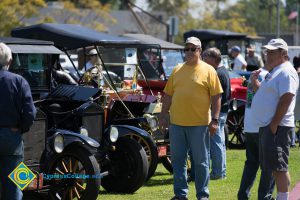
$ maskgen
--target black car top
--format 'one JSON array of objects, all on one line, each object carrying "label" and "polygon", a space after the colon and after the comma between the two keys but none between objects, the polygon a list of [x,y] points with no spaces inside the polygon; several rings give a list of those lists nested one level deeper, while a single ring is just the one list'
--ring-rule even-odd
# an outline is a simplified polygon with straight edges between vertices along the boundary
[{"label": "black car top", "polygon": [[53,41],[55,46],[63,50],[69,50],[84,47],[96,45],[113,44],[138,44],[138,41],[129,38],[121,37],[114,36],[99,32],[89,28],[80,25],[72,24],[62,24],[48,23],[39,24],[30,26],[16,28],[12,30],[11,35],[15,37],[27,38],[34,39],[48,40]]},{"label": "black car top", "polygon": [[50,41],[46,41],[38,40],[27,39],[12,37],[0,37],[0,42],[2,42],[9,46],[13,53],[29,53],[34,54],[38,53],[43,54],[61,54],[62,52],[54,46],[54,43]]},{"label": "black car top", "polygon": [[152,36],[151,35],[141,34],[124,34],[123,36],[135,39],[140,41],[141,43],[146,44],[159,44],[162,49],[169,49],[180,50],[184,48],[183,46],[163,40],[160,39]]}]

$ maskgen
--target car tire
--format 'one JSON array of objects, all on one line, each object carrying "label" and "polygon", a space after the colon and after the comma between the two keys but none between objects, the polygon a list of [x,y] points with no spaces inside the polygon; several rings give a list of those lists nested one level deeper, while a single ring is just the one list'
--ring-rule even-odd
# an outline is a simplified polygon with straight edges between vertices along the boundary
[{"label": "car tire", "polygon": [[133,193],[139,189],[144,183],[147,177],[148,169],[148,165],[147,156],[144,150],[141,145],[134,140],[127,137],[122,137],[118,139],[115,145],[116,149],[113,151],[109,152],[109,159],[111,163],[111,169],[109,169],[109,175],[104,177],[102,180],[102,186],[105,190],[109,192],[124,193]]},{"label": "car tire", "polygon": [[159,160],[157,147],[155,143],[152,138],[132,133],[133,134],[127,134],[126,136],[136,141],[142,146],[146,153],[148,161],[149,166],[148,173],[146,180],[147,181],[153,176],[156,170]]},{"label": "car tire", "polygon": [[244,131],[244,108],[239,108],[238,110],[228,113],[226,125],[228,130],[227,134],[228,136],[228,145],[227,145],[229,149],[245,149],[246,143],[246,139]]},{"label": "car tire", "polygon": [[[68,174],[83,174],[91,176],[92,175],[99,175],[99,177],[93,178],[81,179],[77,178],[71,179],[56,179],[50,180],[50,190],[48,194],[51,199],[58,199],[58,196],[68,199],[76,199],[74,198],[85,200],[96,200],[98,196],[101,181],[100,176],[100,170],[99,165],[95,157],[90,152],[85,149],[81,147],[75,147],[64,150],[61,154],[56,155],[49,168],[48,174],[61,174],[61,172]],[[80,195],[80,197],[77,196]]]}]

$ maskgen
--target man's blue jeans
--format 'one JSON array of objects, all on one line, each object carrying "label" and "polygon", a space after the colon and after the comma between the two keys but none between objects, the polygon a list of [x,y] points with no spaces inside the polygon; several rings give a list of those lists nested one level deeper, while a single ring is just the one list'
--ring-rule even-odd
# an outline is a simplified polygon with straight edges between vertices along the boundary
[{"label": "man's blue jeans", "polygon": [[186,161],[189,148],[192,153],[195,175],[195,183],[197,198],[200,199],[203,197],[209,197],[208,182],[209,184],[209,161],[208,157],[209,145],[209,135],[208,131],[207,126],[186,126],[170,125],[169,133],[170,141],[171,158],[173,170],[174,182],[174,190],[175,196],[182,197],[187,197],[188,193],[187,170]]},{"label": "man's blue jeans", "polygon": [[[259,169],[259,137],[258,133],[246,133],[246,140],[247,138],[246,147],[246,159],[243,173],[240,186],[238,193],[238,200],[248,200],[250,195],[250,190],[252,187],[254,183],[258,169]],[[267,200],[271,199],[275,184],[275,182],[272,176],[272,171],[262,171],[258,190],[258,200]]]},{"label": "man's blue jeans", "polygon": [[226,177],[226,152],[225,137],[225,133],[224,129],[226,121],[227,115],[227,113],[220,113],[219,116],[219,126],[216,133],[215,134],[210,136],[210,148],[211,168],[211,178],[222,178]]},{"label": "man's blue jeans", "polygon": [[8,175],[22,162],[23,158],[23,143],[22,136],[20,132],[14,132],[7,128],[0,128],[0,179],[2,186],[3,191],[2,192],[2,199],[0,200],[21,200],[23,195],[21,190],[8,178]]}]

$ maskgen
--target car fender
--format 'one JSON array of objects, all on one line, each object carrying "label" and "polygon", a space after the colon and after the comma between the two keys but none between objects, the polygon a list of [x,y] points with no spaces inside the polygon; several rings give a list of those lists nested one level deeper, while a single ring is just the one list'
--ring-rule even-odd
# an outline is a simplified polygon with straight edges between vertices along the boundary
[{"label": "car fender", "polygon": [[110,124],[113,125],[127,125],[131,126],[138,127],[140,123],[148,123],[146,119],[147,118],[142,117],[138,117],[136,118],[120,119],[115,120]]},{"label": "car fender", "polygon": [[56,130],[52,137],[52,144],[54,143],[54,139],[57,134],[61,134],[64,138],[64,149],[68,148],[74,144],[79,145],[86,149],[90,151],[96,151],[100,146],[100,144],[95,140],[91,138],[81,134],[67,130],[61,129],[56,129]]},{"label": "car fender", "polygon": [[119,137],[125,136],[126,135],[130,133],[134,133],[140,135],[144,137],[147,137],[152,139],[151,135],[146,131],[142,129],[132,126],[128,125],[114,125],[114,127],[116,127],[118,129],[119,133]]}]

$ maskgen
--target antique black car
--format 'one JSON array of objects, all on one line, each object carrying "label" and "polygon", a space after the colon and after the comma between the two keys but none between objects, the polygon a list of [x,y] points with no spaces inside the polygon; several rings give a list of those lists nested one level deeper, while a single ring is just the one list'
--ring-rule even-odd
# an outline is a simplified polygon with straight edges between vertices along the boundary
[{"label": "antique black car", "polygon": [[[29,133],[24,134],[25,148],[25,164],[33,171],[38,174],[38,179],[25,190],[48,191],[51,198],[56,199],[62,198],[73,199],[96,199],[98,195],[101,181],[104,187],[111,191],[134,192],[142,185],[147,175],[148,164],[145,152],[138,143],[127,138],[118,139],[118,133],[125,132],[132,127],[124,126],[110,126],[104,127],[104,111],[100,105],[94,101],[102,91],[97,88],[80,87],[68,75],[58,70],[58,56],[62,52],[53,46],[53,42],[20,39],[16,38],[2,38],[1,41],[5,43],[13,50],[13,62],[10,70],[23,76],[29,82],[38,112],[36,120]],[[70,174],[72,178],[48,178],[54,175],[61,177]],[[118,183],[114,182],[118,177]],[[79,174],[81,178],[75,177]]]},{"label": "antique black car", "polygon": [[[13,62],[9,70],[15,73],[22,75],[30,84],[37,111],[37,116],[33,125],[29,132],[23,135],[24,143],[24,163],[35,173],[37,178],[24,190],[29,191],[43,191],[47,190],[50,198],[55,199],[65,196],[69,199],[77,198],[86,199],[96,199],[98,195],[98,190],[100,186],[100,169],[94,154],[103,147],[95,140],[80,133],[80,130],[62,129],[56,127],[54,120],[54,112],[50,107],[59,102],[54,100],[51,90],[51,67],[55,58],[62,52],[54,47],[52,42],[32,40],[27,40],[16,38],[0,38],[0,41],[6,43],[11,49],[13,53]],[[88,176],[98,176],[99,178],[82,179],[70,178],[62,178],[68,174],[72,175],[77,174]],[[73,114],[71,116],[80,116],[83,118],[89,114],[85,111],[81,111],[81,115]],[[60,177],[53,179],[45,178],[45,175],[60,175]],[[95,117],[100,114],[94,112],[93,116]],[[74,101],[67,100],[70,105]],[[93,91],[94,94],[99,91]],[[71,127],[74,123],[68,125]],[[90,107],[86,106],[86,110]],[[113,140],[117,140],[117,136]],[[111,141],[108,141],[110,146]]]},{"label": "antique black car", "polygon": [[[149,174],[148,179],[152,176],[156,168],[157,164],[154,156],[157,155],[157,150],[154,142],[147,131],[140,129],[147,123],[147,119],[143,118],[136,118],[128,108],[122,99],[119,90],[115,87],[122,84],[117,83],[111,79],[110,75],[116,73],[105,68],[105,63],[102,59],[103,67],[107,73],[105,75],[108,88],[100,87],[99,83],[92,80],[94,89],[102,88],[101,95],[97,94],[93,102],[101,105],[104,112],[103,121],[103,125],[108,129],[112,126],[116,127],[119,131],[119,139],[116,145],[116,150],[110,156],[111,163],[118,164],[119,167],[123,167],[122,170],[112,167],[108,176],[102,178],[102,185],[107,191],[122,192],[133,192],[143,185],[145,179],[145,175]],[[12,31],[12,35],[17,35],[24,38],[35,38],[53,41],[55,46],[64,51],[68,55],[70,50],[84,50],[83,58],[91,48],[96,48],[99,56],[102,53],[106,55],[120,55],[118,60],[114,60],[113,65],[116,65],[119,61],[123,64],[129,64],[128,60],[134,61],[134,48],[123,48],[124,45],[137,43],[136,41],[107,35],[79,25],[63,24],[41,24],[33,26],[18,28]],[[137,141],[143,147],[147,154],[150,168],[146,173],[142,172],[145,166],[148,170],[148,162],[138,164],[139,161],[143,161],[136,154],[141,154],[140,149],[136,149],[136,152],[126,154],[127,157],[131,156],[133,161],[138,163],[126,168],[122,162],[117,162],[117,159],[122,158],[120,155],[114,155],[116,152],[123,153],[125,148],[131,150],[135,149],[132,143]],[[76,71],[78,84],[90,89],[91,85],[86,85],[86,74],[82,76],[79,70],[75,68]],[[120,113],[119,109],[125,109],[123,120],[116,120],[116,114]],[[115,95],[116,99],[111,99],[109,107],[107,103],[107,96],[112,90]],[[111,45],[119,44],[122,49],[113,48]],[[100,126],[100,121],[95,121],[90,123],[96,125]],[[92,135],[91,137],[99,141],[99,133],[98,136]],[[108,169],[101,165],[101,169]],[[118,146],[122,141],[122,146]],[[155,167],[151,167],[153,162]],[[64,70],[60,68],[60,72]],[[64,126],[61,123],[60,127]]]}]

